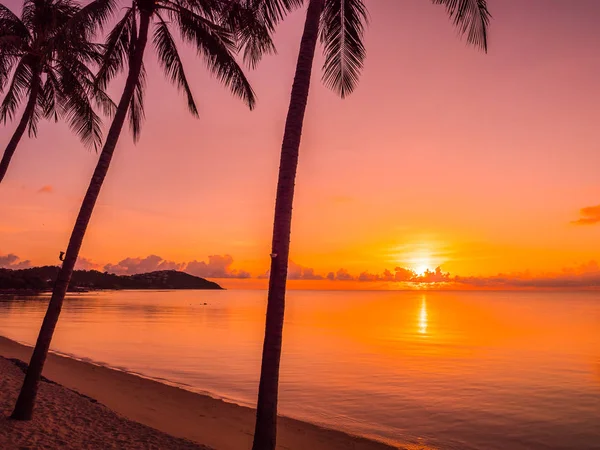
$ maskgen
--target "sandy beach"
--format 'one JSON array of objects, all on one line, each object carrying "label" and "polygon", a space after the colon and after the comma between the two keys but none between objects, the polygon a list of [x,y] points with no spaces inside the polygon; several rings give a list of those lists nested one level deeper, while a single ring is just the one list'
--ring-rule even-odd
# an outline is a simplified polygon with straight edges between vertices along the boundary
[{"label": "sandy beach", "polygon": [[[101,449],[105,448],[200,449],[238,450],[251,448],[254,422],[254,410],[119,371],[50,353],[43,375],[56,384],[42,382],[35,421],[28,423],[17,423],[7,419],[15,402],[24,374],[12,361],[0,358],[0,405],[3,415],[0,419],[0,448],[80,448]],[[281,416],[278,431],[278,449],[343,450],[388,450],[393,448],[384,444]],[[29,361],[31,348],[0,336],[0,357]]]}]

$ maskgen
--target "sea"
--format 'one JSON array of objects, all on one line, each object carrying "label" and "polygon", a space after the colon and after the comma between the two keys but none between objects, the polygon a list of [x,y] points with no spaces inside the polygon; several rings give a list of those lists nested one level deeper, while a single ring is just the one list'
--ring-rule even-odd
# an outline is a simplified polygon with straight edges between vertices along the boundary
[{"label": "sea", "polygon": [[[419,448],[472,450],[600,449],[600,292],[320,291],[288,291],[281,367],[280,414],[400,446]],[[53,351],[154,379],[250,407],[256,403],[266,306],[266,290],[186,291],[112,291],[68,294],[51,347]],[[44,295],[35,297],[11,297],[0,300],[0,335],[28,344],[34,344],[49,297]]]}]

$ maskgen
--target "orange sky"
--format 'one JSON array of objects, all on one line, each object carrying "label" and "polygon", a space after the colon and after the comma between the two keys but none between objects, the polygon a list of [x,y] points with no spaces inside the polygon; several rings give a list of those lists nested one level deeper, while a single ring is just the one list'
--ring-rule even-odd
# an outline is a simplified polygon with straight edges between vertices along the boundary
[{"label": "orange sky", "polygon": [[[600,246],[600,208],[583,211],[584,226],[571,223],[580,218],[580,209],[600,204],[600,137],[597,132],[600,121],[600,33],[597,28],[600,5],[596,0],[558,1],[536,0],[489,0],[492,19],[489,55],[477,52],[458,38],[444,11],[425,0],[367,0],[371,16],[367,37],[368,59],[357,92],[343,102],[319,83],[320,72],[315,72],[304,129],[294,213],[292,260],[323,276],[343,268],[356,277],[362,272],[379,273],[400,266],[418,271],[439,266],[455,275],[492,275],[502,272],[557,272],[598,258]],[[248,73],[260,101],[252,113],[208,75],[191,50],[183,50],[189,78],[200,108],[200,120],[188,115],[183,98],[163,78],[153,57],[148,60],[147,118],[140,141],[136,146],[124,131],[80,254],[102,267],[125,259],[155,255],[173,262],[206,261],[209,255],[232,255],[233,261],[225,270],[260,276],[267,268],[279,152],[304,12],[295,14],[281,26],[276,37],[279,55],[266,58],[257,70]],[[23,139],[0,191],[0,255],[13,254],[37,264],[56,264],[58,252],[64,249],[98,155],[85,149],[63,124],[40,124],[39,140]],[[0,128],[0,142],[7,143],[15,123]]]}]

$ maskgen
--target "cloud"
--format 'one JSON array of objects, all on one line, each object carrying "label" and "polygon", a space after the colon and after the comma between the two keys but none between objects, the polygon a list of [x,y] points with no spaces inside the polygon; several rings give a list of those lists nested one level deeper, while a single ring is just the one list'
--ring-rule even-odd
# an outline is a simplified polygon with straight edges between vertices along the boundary
[{"label": "cloud", "polygon": [[242,270],[231,269],[231,265],[233,264],[233,257],[230,255],[210,255],[208,258],[208,262],[195,260],[188,263],[185,268],[185,272],[197,276],[208,278],[249,278],[252,276],[249,272]]},{"label": "cloud", "polygon": [[580,209],[580,215],[581,217],[577,220],[570,222],[577,225],[592,225],[600,223],[600,205],[595,206],[591,206],[585,207]]},{"label": "cloud", "polygon": [[324,278],[322,275],[316,274],[314,268],[305,267],[294,262],[290,260],[288,264],[288,279],[293,280],[323,280]]},{"label": "cloud", "polygon": [[354,277],[350,274],[349,274],[348,270],[342,268],[337,271],[335,275],[335,280],[344,281],[349,281],[354,280]]},{"label": "cloud", "polygon": [[486,277],[466,277],[456,276],[451,280],[456,283],[478,288],[585,288],[600,287],[600,267],[596,261],[589,261],[591,262],[575,267],[563,269],[560,273],[553,273],[537,275],[533,275],[529,272],[522,272],[507,274],[502,274]]},{"label": "cloud", "polygon": [[45,185],[38,190],[37,193],[48,194],[49,194],[53,193],[54,189],[53,186],[49,185]]},{"label": "cloud", "polygon": [[14,254],[8,254],[6,255],[0,255],[0,268],[15,269],[23,269],[31,267],[31,263],[30,260],[26,260],[22,261],[19,259],[21,258]]},{"label": "cloud", "polygon": [[[323,280],[326,278],[324,276],[316,273],[314,269],[297,264],[293,261],[289,259],[288,265],[287,280]],[[256,278],[265,279],[269,278],[270,269],[265,272]]]},{"label": "cloud", "polygon": [[185,267],[185,263],[180,263],[165,260],[161,257],[156,255],[151,255],[144,258],[133,258],[129,257],[124,259],[116,264],[106,264],[103,269],[108,272],[120,275],[128,275],[163,270],[181,270]]},{"label": "cloud", "polygon": [[[440,267],[438,267],[433,271],[428,270],[420,276],[414,271],[408,268],[396,267],[393,272],[386,268],[382,274],[376,274],[368,272],[362,272],[356,279],[362,282],[373,282],[377,281],[390,282],[401,282],[424,283],[438,283],[451,281],[449,273],[443,273]],[[336,275],[335,279],[343,279]]]},{"label": "cloud", "polygon": [[77,260],[75,266],[75,270],[100,270],[101,266],[100,264],[95,263],[89,259],[84,257],[79,256]]},{"label": "cloud", "polygon": [[444,273],[441,271],[441,267],[438,266],[434,271],[426,270],[424,274],[417,277],[410,281],[421,283],[442,283],[451,281],[450,274],[448,273]]}]

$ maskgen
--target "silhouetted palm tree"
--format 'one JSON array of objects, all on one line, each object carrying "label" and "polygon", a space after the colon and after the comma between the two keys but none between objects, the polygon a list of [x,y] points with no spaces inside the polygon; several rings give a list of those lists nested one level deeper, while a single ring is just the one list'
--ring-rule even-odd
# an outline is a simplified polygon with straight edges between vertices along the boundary
[{"label": "silhouetted palm tree", "polygon": [[[97,85],[103,89],[113,77],[128,66],[126,82],[104,145],[90,183],[82,203],[37,341],[25,379],[12,418],[26,420],[31,418],[37,389],[42,370],[83,239],[125,121],[128,115],[134,139],[139,137],[141,123],[144,116],[143,102],[145,85],[144,54],[151,26],[153,24],[152,42],[161,65],[167,78],[184,92],[190,112],[197,117],[197,108],[171,30],[177,30],[183,41],[193,45],[204,59],[210,72],[251,108],[256,104],[254,92],[234,56],[241,42],[246,46],[245,56],[251,62],[257,62],[261,52],[273,50],[268,30],[262,26],[245,2],[234,0],[133,0],[130,7],[123,9],[123,15],[107,37],[103,63],[97,73]],[[106,0],[106,5],[112,9],[115,0]]]},{"label": "silhouetted palm tree", "polygon": [[57,121],[59,117],[64,118],[85,144],[97,148],[102,141],[101,122],[91,103],[94,99],[108,114],[114,106],[108,97],[100,90],[94,88],[94,78],[89,66],[101,61],[100,47],[89,41],[96,29],[107,17],[95,2],[83,8],[70,0],[25,0],[20,18],[5,6],[0,4],[0,91],[8,88],[0,108],[0,121],[6,124],[7,120],[12,120],[20,105],[27,98],[25,109],[0,162],[0,183],[4,177],[16,148],[26,129],[30,136],[35,136],[40,118],[48,118]]},{"label": "silhouetted palm tree", "polygon": [[[285,127],[280,162],[274,220],[266,325],[262,359],[253,450],[275,450],[279,374],[284,316],[285,299],[294,189],[303,122],[307,103],[313,62],[317,41],[319,37],[324,49],[325,59],[323,70],[323,82],[339,94],[342,98],[351,93],[356,87],[365,57],[363,38],[364,29],[367,22],[367,12],[363,0],[308,0],[308,6]],[[443,4],[461,33],[466,34],[468,42],[487,51],[487,29],[490,17],[485,0],[433,0],[433,4]],[[293,7],[304,0],[285,6],[276,0],[263,0],[263,9],[271,12],[274,22],[286,13],[286,6]]]}]

